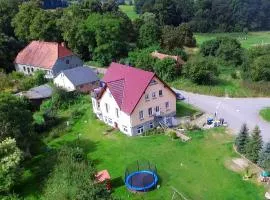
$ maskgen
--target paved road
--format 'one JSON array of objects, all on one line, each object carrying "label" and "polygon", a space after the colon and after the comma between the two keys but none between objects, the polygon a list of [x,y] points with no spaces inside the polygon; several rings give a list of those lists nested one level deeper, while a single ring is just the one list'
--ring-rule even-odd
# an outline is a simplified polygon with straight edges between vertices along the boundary
[{"label": "paved road", "polygon": [[270,106],[270,98],[238,98],[218,97],[202,95],[187,92],[178,90],[178,91],[186,97],[186,102],[191,104],[197,107],[203,111],[214,115],[215,112],[217,112],[217,118],[223,117],[228,123],[230,128],[231,128],[237,133],[243,123],[247,123],[250,129],[252,129],[257,125],[260,127],[264,141],[270,141],[270,124],[262,120],[259,115],[260,110],[265,107]]}]

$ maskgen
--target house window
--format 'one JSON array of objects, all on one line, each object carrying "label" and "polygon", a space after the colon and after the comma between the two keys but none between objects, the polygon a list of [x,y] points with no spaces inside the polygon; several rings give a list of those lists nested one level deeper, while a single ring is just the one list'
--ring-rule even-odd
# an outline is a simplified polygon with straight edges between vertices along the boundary
[{"label": "house window", "polygon": [[34,72],[34,68],[31,68],[31,72],[33,73]]},{"label": "house window", "polygon": [[27,72],[30,73],[30,68],[27,68]]},{"label": "house window", "polygon": [[119,109],[117,107],[115,111],[116,111],[116,117],[119,118]]},{"label": "house window", "polygon": [[145,96],[145,100],[149,100],[149,94],[146,94]]},{"label": "house window", "polygon": [[70,63],[69,60],[66,60],[66,64],[69,64]]},{"label": "house window", "polygon": [[128,132],[127,126],[123,126],[123,128],[124,132]]},{"label": "house window", "polygon": [[97,108],[100,108],[100,102],[97,103]]},{"label": "house window", "polygon": [[109,110],[109,106],[106,102],[105,104],[106,111],[108,114]]},{"label": "house window", "polygon": [[143,133],[144,129],[143,126],[141,126],[137,128],[137,133],[139,134]]},{"label": "house window", "polygon": [[166,102],[165,105],[166,109],[169,109],[169,102]]},{"label": "house window", "polygon": [[140,111],[139,114],[139,119],[143,120],[144,117],[143,112],[144,111]]},{"label": "house window", "polygon": [[152,107],[148,109],[149,118],[150,117],[153,115],[152,108]]},{"label": "house window", "polygon": [[150,121],[149,126],[151,130],[154,126],[153,127],[153,122],[151,122]]},{"label": "house window", "polygon": [[24,66],[23,65],[23,70],[26,71],[26,67]]},{"label": "house window", "polygon": [[153,91],[152,96],[153,99],[156,98],[156,93],[154,92]]},{"label": "house window", "polygon": [[157,83],[157,81],[153,79],[152,81],[151,79],[150,85],[153,85]]},{"label": "house window", "polygon": [[158,112],[159,114],[160,109],[159,106],[156,106],[155,110],[157,114]]},{"label": "house window", "polygon": [[108,123],[111,124],[113,123],[111,118],[108,118]]},{"label": "house window", "polygon": [[163,91],[161,90],[159,90],[159,95],[160,97],[163,96]]}]

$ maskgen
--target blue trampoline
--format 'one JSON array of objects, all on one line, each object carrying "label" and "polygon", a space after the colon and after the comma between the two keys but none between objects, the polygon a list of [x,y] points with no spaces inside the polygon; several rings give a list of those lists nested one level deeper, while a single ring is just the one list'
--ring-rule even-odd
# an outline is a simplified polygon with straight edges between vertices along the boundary
[{"label": "blue trampoline", "polygon": [[125,184],[128,189],[132,191],[141,192],[145,192],[150,190],[156,188],[158,181],[158,177],[156,169],[156,167],[152,165],[148,162],[143,164],[138,162],[134,165],[128,168],[127,169],[125,175]]}]

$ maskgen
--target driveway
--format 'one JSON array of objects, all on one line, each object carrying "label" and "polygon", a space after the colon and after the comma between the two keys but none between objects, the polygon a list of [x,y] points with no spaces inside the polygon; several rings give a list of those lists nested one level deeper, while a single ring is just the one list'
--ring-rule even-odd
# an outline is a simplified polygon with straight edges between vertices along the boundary
[{"label": "driveway", "polygon": [[209,96],[191,93],[179,90],[175,90],[178,91],[186,97],[186,102],[195,106],[205,112],[214,115],[217,111],[217,118],[224,118],[228,123],[230,128],[237,134],[241,127],[242,123],[246,123],[251,131],[257,124],[260,127],[263,138],[265,142],[270,141],[270,124],[261,119],[259,115],[260,110],[265,107],[270,106],[270,98],[237,98],[219,97]]}]

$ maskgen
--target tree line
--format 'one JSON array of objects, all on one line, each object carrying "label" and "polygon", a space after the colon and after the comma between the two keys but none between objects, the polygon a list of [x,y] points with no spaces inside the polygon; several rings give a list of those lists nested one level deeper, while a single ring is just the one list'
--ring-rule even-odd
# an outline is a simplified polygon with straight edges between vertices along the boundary
[{"label": "tree line", "polygon": [[189,23],[191,26],[193,31],[200,32],[240,32],[250,30],[269,30],[270,26],[270,21],[269,23],[270,15],[269,11],[270,9],[270,2],[267,0],[225,0],[227,1],[219,0],[135,0],[135,6],[136,12],[141,14],[143,13],[150,12],[155,14],[160,24],[172,25],[177,26],[182,23]]}]

